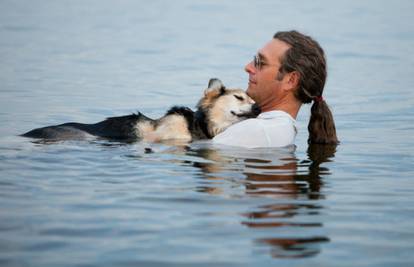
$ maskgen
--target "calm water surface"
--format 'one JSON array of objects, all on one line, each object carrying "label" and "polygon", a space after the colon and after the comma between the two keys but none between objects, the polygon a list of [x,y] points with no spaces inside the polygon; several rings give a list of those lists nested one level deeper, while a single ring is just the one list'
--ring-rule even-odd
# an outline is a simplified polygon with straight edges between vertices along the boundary
[{"label": "calm water surface", "polygon": [[[322,0],[309,2],[247,1],[26,1],[0,2],[0,266],[414,266],[414,260],[414,154],[414,74],[414,1],[349,1],[340,4]],[[304,106],[298,117],[299,132],[295,147],[279,149],[245,149],[215,146],[207,141],[185,144],[116,143],[102,140],[43,143],[17,136],[32,128],[71,121],[96,122],[106,117],[128,114],[139,110],[152,117],[161,116],[168,107],[178,104],[194,107],[209,79],[218,76],[229,87],[246,88],[247,77],[242,68],[275,31],[293,28],[314,36],[326,50],[329,66],[329,77],[324,95],[333,110],[341,143],[337,146],[308,146],[306,142],[309,106]]]}]

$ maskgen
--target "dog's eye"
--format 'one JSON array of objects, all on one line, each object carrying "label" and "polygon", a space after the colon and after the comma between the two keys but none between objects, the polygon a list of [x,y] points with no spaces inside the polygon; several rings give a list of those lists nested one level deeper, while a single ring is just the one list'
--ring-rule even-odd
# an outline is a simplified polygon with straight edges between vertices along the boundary
[{"label": "dog's eye", "polygon": [[240,96],[236,95],[234,95],[235,98],[241,101],[244,101],[244,98]]}]

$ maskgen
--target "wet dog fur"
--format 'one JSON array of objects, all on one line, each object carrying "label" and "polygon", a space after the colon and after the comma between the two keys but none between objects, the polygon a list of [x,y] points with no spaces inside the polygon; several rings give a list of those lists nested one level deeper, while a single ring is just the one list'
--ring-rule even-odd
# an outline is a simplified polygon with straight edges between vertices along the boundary
[{"label": "wet dog fur", "polygon": [[119,140],[131,141],[140,140],[152,142],[157,142],[176,139],[188,142],[200,139],[209,139],[221,132],[231,125],[245,119],[256,117],[260,113],[260,109],[248,95],[242,89],[227,89],[219,79],[211,79],[207,88],[197,105],[197,110],[193,111],[187,107],[175,106],[168,110],[164,116],[158,119],[151,119],[140,113],[124,116],[107,118],[106,120],[93,124],[74,123],[74,122],[34,129],[22,135],[23,137],[37,138],[51,140],[63,140],[84,139],[90,137],[96,137]]}]

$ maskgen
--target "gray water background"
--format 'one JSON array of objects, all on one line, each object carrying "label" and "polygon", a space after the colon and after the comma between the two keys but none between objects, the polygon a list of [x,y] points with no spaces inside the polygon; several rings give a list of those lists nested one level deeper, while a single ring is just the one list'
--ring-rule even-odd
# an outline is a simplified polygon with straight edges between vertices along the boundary
[{"label": "gray water background", "polygon": [[[3,1],[0,7],[0,266],[414,266],[414,184],[413,180],[414,116],[414,1],[207,1]],[[309,106],[304,106],[297,119],[299,128],[295,149],[240,149],[214,146],[207,142],[199,142],[188,145],[135,143],[127,144],[99,140],[42,144],[17,136],[33,128],[72,121],[93,123],[109,116],[125,115],[138,110],[151,117],[161,116],[169,106],[178,104],[194,107],[211,76],[221,78],[228,87],[247,88],[247,75],[242,69],[255,53],[276,31],[295,29],[311,35],[320,42],[327,55],[329,75],[324,95],[333,111],[341,144],[336,147],[308,147],[306,141]],[[151,148],[155,153],[145,153],[145,148]]]}]

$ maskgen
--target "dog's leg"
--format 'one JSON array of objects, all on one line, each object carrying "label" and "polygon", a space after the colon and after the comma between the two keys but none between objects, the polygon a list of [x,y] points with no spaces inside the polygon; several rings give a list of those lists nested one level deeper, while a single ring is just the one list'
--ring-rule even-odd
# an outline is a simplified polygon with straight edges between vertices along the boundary
[{"label": "dog's leg", "polygon": [[91,135],[83,129],[88,127],[88,124],[73,123],[68,123],[60,125],[52,126],[34,129],[20,136],[26,137],[44,139],[62,140],[73,139],[82,139],[86,138]]},{"label": "dog's leg", "polygon": [[83,139],[92,136],[94,136],[112,139],[134,140],[139,138],[139,133],[137,130],[138,123],[143,122],[151,122],[153,121],[140,113],[126,116],[116,117],[109,118],[103,121],[93,124],[71,123],[67,123],[59,125],[40,128],[35,129],[24,134],[21,136],[27,137],[45,139],[63,140],[78,139]]}]

